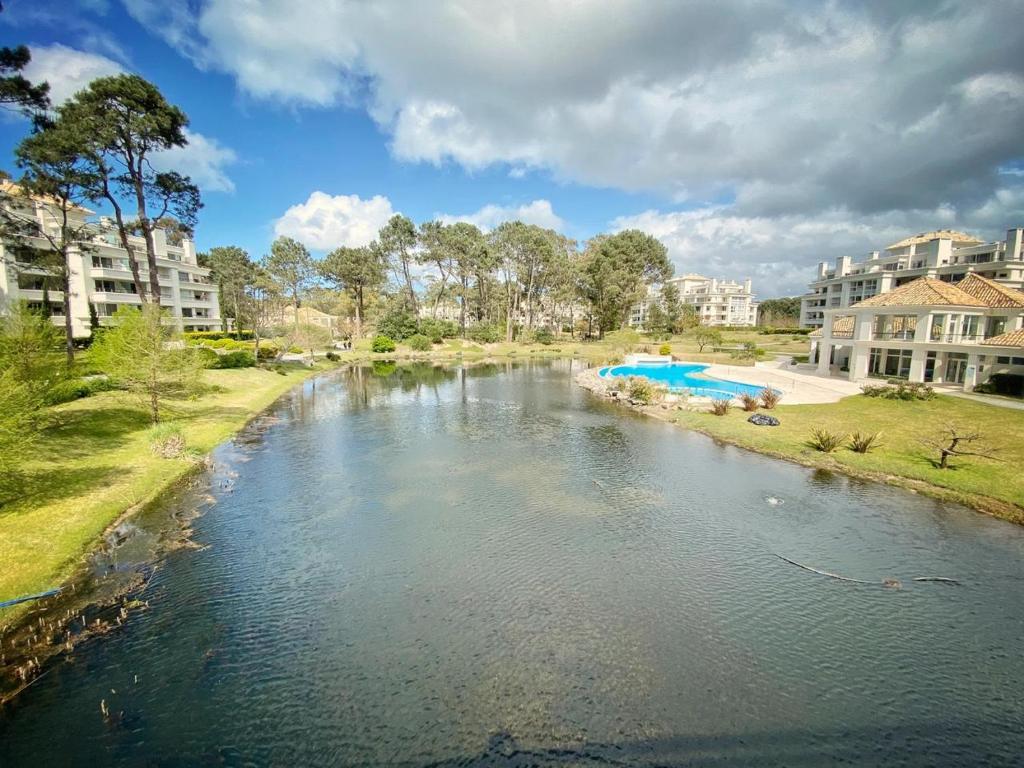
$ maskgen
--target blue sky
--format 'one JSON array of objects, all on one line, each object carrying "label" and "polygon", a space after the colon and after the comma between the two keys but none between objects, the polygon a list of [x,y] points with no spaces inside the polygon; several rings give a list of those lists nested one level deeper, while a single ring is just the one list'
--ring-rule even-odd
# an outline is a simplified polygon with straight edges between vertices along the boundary
[{"label": "blue sky", "polygon": [[[1024,42],[1010,2],[975,8],[936,4],[840,3],[823,6],[768,0],[679,4],[522,1],[511,8],[474,0],[423,3],[286,0],[79,0],[8,0],[0,17],[2,44],[29,44],[35,55],[30,75],[47,79],[60,99],[100,74],[135,71],[153,82],[191,117],[192,144],[168,162],[193,175],[204,191],[197,246],[237,244],[261,256],[277,233],[297,236],[314,250],[366,241],[381,219],[399,210],[419,222],[436,217],[465,218],[487,227],[512,216],[554,227],[579,240],[617,228],[640,227],[666,242],[677,269],[739,279],[750,276],[761,296],[801,293],[818,260],[877,249],[913,231],[956,226],[993,239],[1024,222],[1019,126],[1024,123]],[[23,121],[0,120],[0,156],[13,172],[11,151],[27,130]]]}]

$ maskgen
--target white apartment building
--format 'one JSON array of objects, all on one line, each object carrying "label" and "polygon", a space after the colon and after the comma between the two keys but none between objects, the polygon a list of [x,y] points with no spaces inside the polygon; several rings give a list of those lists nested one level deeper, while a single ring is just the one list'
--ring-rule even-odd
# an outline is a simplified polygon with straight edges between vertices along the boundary
[{"label": "white apartment building", "polygon": [[[90,304],[102,324],[122,305],[141,306],[130,271],[128,253],[120,244],[117,232],[110,220],[101,218],[97,223],[87,225],[88,236],[69,252],[70,296],[73,335],[78,339],[91,336]],[[169,244],[163,229],[153,232],[156,247],[160,300],[181,330],[220,330],[219,288],[210,280],[210,271],[198,265],[194,243],[187,239],[177,246]],[[12,301],[23,301],[41,310],[45,294],[49,305],[45,309],[56,324],[64,325],[63,292],[57,288],[47,270],[33,265],[21,249],[12,249],[8,243],[0,242],[0,312]],[[32,216],[41,228],[59,232],[58,221],[50,204],[44,200],[19,198],[15,186],[6,183],[4,205],[17,205],[22,217]],[[150,291],[144,238],[130,237],[139,259],[142,281]],[[23,244],[41,251],[52,251],[48,240],[40,236],[22,237]],[[77,207],[72,213],[76,228],[86,223],[93,212]]]},{"label": "white apartment building", "polygon": [[1016,289],[1024,288],[1024,253],[1022,249],[1023,229],[1009,229],[1005,241],[987,243],[967,234],[951,230],[940,230],[918,234],[888,246],[883,252],[872,252],[864,261],[854,262],[850,256],[838,257],[832,267],[826,262],[820,262],[816,279],[809,286],[810,292],[801,297],[801,325],[805,327],[822,327],[826,310],[848,307],[864,299],[887,292],[921,277],[956,283],[972,272]]},{"label": "white apartment building", "polygon": [[1024,293],[972,271],[955,284],[925,276],[844,308],[824,308],[824,326],[811,334],[811,360],[822,374],[838,373],[854,381],[874,377],[957,385],[968,392],[998,373],[1024,377]]},{"label": "white apartment building", "polygon": [[[748,278],[741,283],[729,280],[709,278],[696,274],[688,274],[665,281],[677,287],[681,303],[695,306],[698,320],[705,326],[756,326],[758,304],[752,292],[752,281]],[[642,328],[646,322],[649,308],[654,301],[661,301],[661,289],[652,288],[645,300],[636,304],[631,308],[629,325]]]}]

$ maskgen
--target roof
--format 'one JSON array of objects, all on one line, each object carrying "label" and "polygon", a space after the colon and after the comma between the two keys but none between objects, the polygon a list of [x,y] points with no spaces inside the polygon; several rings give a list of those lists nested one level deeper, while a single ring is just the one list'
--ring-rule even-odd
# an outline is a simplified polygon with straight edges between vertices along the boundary
[{"label": "roof", "polygon": [[1024,329],[1012,331],[985,340],[980,343],[983,345],[991,346],[1014,347],[1020,347],[1024,348]]},{"label": "roof", "polygon": [[[0,182],[0,193],[12,196],[20,197],[25,196],[25,190],[21,185],[3,178]],[[59,201],[55,198],[43,195],[32,195],[30,199],[50,205],[58,205]],[[71,203],[69,207],[72,210],[77,210],[89,214],[95,213],[87,208],[75,203]]]},{"label": "roof", "polygon": [[1024,308],[1024,292],[1010,288],[988,278],[983,277],[972,272],[956,284],[957,288],[984,302],[986,306],[994,308]]},{"label": "roof", "polygon": [[980,244],[985,241],[960,231],[944,229],[921,233],[906,238],[886,247],[886,250],[894,250],[906,247],[912,245],[925,243],[938,239],[947,239],[965,243]]},{"label": "roof", "polygon": [[885,293],[879,294],[852,305],[853,308],[898,306],[932,306],[936,305],[986,307],[990,305],[953,284],[930,278],[920,278]]},{"label": "roof", "polygon": [[[852,334],[854,330],[854,317],[850,315],[846,315],[833,318],[831,333]],[[818,338],[824,336],[823,328],[818,328],[807,335],[811,337]]]}]

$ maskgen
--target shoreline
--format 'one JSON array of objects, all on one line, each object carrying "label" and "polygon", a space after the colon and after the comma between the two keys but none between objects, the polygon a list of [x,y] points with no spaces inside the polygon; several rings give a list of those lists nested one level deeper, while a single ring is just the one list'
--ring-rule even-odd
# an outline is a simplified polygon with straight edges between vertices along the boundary
[{"label": "shoreline", "polygon": [[[1024,508],[994,497],[964,492],[903,475],[862,470],[839,462],[826,453],[802,455],[754,445],[696,424],[682,424],[676,416],[681,412],[676,406],[632,403],[626,398],[618,396],[594,368],[580,372],[574,377],[575,383],[605,401],[618,404],[634,412],[663,421],[677,427],[702,434],[718,442],[773,458],[790,462],[807,468],[831,471],[850,477],[900,488],[912,493],[919,493],[941,501],[957,503],[980,513],[1015,524],[1024,525]],[[773,429],[770,427],[757,427],[757,429]]]}]

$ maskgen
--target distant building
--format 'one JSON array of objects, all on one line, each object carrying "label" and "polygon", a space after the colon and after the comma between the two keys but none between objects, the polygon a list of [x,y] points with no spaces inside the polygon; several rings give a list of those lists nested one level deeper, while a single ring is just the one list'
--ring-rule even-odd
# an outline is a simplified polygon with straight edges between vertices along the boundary
[{"label": "distant building", "polygon": [[[741,283],[729,280],[709,278],[696,274],[688,274],[665,281],[677,287],[681,303],[694,306],[700,323],[709,326],[756,326],[758,304],[752,292],[752,281],[748,278]],[[649,308],[654,301],[661,301],[662,292],[660,288],[651,290],[645,300],[634,305],[631,309],[629,324],[635,327],[645,327]]]},{"label": "distant building", "polygon": [[972,272],[1015,289],[1024,288],[1024,254],[1022,250],[1022,228],[1009,229],[1005,241],[987,243],[968,234],[951,230],[940,230],[918,234],[888,246],[883,252],[872,252],[864,261],[854,262],[850,256],[838,257],[832,267],[827,261],[819,264],[816,277],[809,285],[809,291],[801,300],[801,325],[805,327],[822,327],[826,310],[848,307],[870,297],[885,293],[922,277],[956,283]]},{"label": "distant building", "polygon": [[1024,377],[1024,293],[973,272],[956,283],[922,277],[844,308],[825,308],[823,327],[811,333],[811,358],[822,374],[838,372],[855,381],[872,377],[957,385],[968,392],[998,373]]},{"label": "distant building", "polygon": [[[109,220],[103,218],[86,228],[88,236],[70,250],[68,261],[71,291],[70,301],[73,336],[84,339],[91,335],[90,304],[101,325],[121,306],[141,306],[141,301],[132,278],[127,251],[121,246],[116,230]],[[181,330],[191,331],[221,329],[218,287],[210,280],[210,271],[198,265],[194,243],[186,239],[179,245],[169,245],[163,229],[153,231],[157,258],[159,300]],[[47,312],[55,324],[64,325],[63,291],[53,287],[47,270],[33,264],[22,248],[12,248],[10,242],[0,242],[0,313],[13,301],[26,301],[29,306]],[[23,197],[16,185],[4,181],[2,191],[6,193],[2,204],[16,206],[23,217],[34,218],[40,228],[52,231],[59,226],[52,203],[42,199]],[[143,237],[130,236],[129,240],[141,256],[141,279],[149,291],[149,272],[145,260],[146,247]],[[41,236],[19,237],[22,244],[40,251],[52,251],[49,241]],[[70,212],[75,228],[81,227],[94,212],[79,207]]]},{"label": "distant building", "polygon": [[[320,327],[330,331],[333,336],[349,331],[347,320],[339,316],[325,313],[312,307],[300,305],[298,309],[298,324],[303,325],[308,325]],[[272,322],[284,326],[291,326],[295,324],[296,311],[291,304],[283,304],[277,317],[271,318]]]}]

